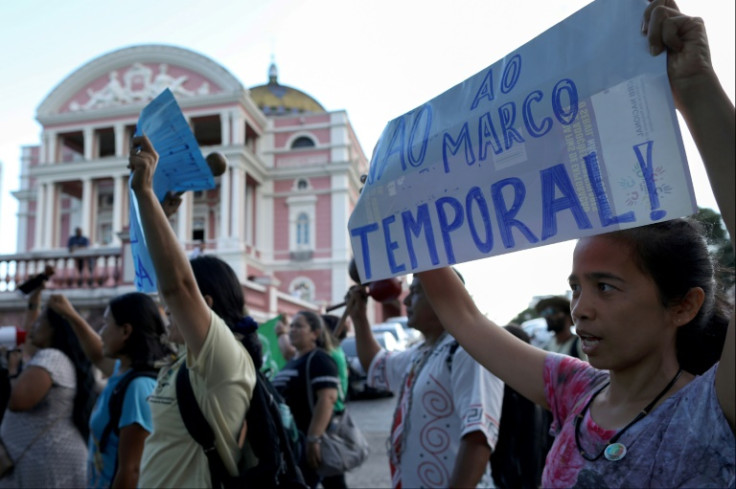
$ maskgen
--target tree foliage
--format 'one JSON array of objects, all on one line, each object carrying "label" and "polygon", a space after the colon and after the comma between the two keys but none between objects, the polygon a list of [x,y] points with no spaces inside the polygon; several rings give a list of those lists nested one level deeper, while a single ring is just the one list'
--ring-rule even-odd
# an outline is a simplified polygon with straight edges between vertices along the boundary
[{"label": "tree foliage", "polygon": [[721,215],[713,210],[708,208],[700,208],[693,217],[699,221],[704,227],[711,254],[719,266],[718,276],[725,290],[734,285],[734,273],[735,259],[734,250],[727,232],[724,227]]}]

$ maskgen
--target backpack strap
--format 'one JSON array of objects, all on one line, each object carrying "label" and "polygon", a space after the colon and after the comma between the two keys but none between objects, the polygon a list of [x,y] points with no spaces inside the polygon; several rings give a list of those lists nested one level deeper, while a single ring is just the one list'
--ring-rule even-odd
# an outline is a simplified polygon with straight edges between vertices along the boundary
[{"label": "backpack strap", "polygon": [[199,407],[193,392],[187,369],[186,362],[182,362],[176,377],[176,394],[179,411],[183,422],[189,433],[196,442],[201,445],[208,460],[212,487],[217,488],[223,487],[224,482],[229,475],[215,447],[215,437],[214,433]]},{"label": "backpack strap", "polygon": [[115,387],[112,393],[108,403],[109,420],[103,431],[99,441],[99,448],[100,452],[104,451],[108,443],[110,434],[114,433],[119,436],[119,426],[125,395],[130,384],[135,378],[143,376],[156,379],[158,374],[156,370],[143,370],[133,369],[125,374]]}]

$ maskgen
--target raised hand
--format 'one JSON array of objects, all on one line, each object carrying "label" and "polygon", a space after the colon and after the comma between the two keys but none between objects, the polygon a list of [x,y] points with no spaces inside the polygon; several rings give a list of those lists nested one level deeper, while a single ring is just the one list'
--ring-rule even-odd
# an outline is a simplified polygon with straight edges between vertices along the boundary
[{"label": "raised hand", "polygon": [[158,155],[148,137],[144,135],[143,136],[135,137],[132,141],[128,167],[131,171],[133,178],[131,182],[131,187],[136,193],[147,190],[152,190],[153,186],[153,177],[158,161]]},{"label": "raised hand", "polygon": [[677,107],[681,108],[683,102],[682,98],[687,96],[688,90],[696,85],[704,79],[709,79],[715,76],[711,62],[710,53],[703,19],[682,14],[674,0],[653,0],[645,10],[642,32],[649,40],[650,50],[653,55],[657,55],[666,50],[668,75]]}]

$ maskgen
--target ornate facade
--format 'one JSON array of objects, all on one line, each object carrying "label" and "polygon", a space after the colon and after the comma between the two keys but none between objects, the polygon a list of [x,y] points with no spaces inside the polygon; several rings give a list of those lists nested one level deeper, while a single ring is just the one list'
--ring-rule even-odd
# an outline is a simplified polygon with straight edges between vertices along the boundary
[{"label": "ornate facade", "polygon": [[[210,191],[184,193],[182,206],[171,222],[183,246],[191,252],[216,253],[233,267],[244,286],[249,307],[256,318],[261,320],[276,314],[340,302],[351,283],[347,272],[351,253],[346,223],[359,194],[360,175],[367,172],[368,162],[344,111],[326,111],[312,96],[279,83],[275,64],[270,67],[268,84],[248,89],[222,66],[201,55],[182,48],[160,45],[142,45],[119,50],[94,59],[63,80],[40,104],[36,116],[42,127],[41,144],[22,148],[20,188],[14,194],[19,202],[17,255],[0,257],[0,315],[4,314],[3,324],[12,324],[24,301],[14,291],[15,283],[38,270],[42,263],[55,263],[58,272],[49,286],[68,289],[69,297],[86,303],[90,309],[104,306],[107,298],[132,289],[132,266],[125,238],[128,221],[127,160],[129,142],[142,107],[165,88],[171,88],[204,153],[219,151],[227,157],[228,168]],[[78,226],[90,240],[90,248],[82,253],[95,265],[84,281],[75,281],[76,268],[66,248],[67,239]]]}]

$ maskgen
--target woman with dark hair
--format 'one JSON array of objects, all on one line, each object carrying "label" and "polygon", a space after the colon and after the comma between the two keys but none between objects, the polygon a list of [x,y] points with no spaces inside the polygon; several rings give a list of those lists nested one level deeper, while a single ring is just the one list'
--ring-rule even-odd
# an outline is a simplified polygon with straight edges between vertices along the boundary
[{"label": "woman with dark hair", "polygon": [[[57,294],[51,296],[48,303],[49,307],[69,321],[87,357],[108,379],[105,388],[100,395],[89,420],[90,432],[88,445],[87,486],[91,488],[124,487],[136,487],[139,479],[141,456],[145,440],[152,430],[151,411],[147,401],[155,386],[155,373],[158,369],[158,363],[173,352],[164,341],[166,331],[160,311],[154,300],[146,294],[134,292],[115,297],[110,302],[104,313],[104,325],[98,334],[75,309],[65,296]],[[124,388],[123,393],[114,394]]]},{"label": "woman with dark hair", "polygon": [[[137,201],[142,228],[157,280],[160,293],[170,319],[170,341],[183,345],[175,361],[161,368],[156,387],[149,398],[153,420],[153,430],[145,443],[141,465],[140,487],[209,487],[218,482],[218,474],[210,473],[208,458],[203,449],[192,437],[183,421],[177,396],[177,378],[185,379],[191,387],[197,405],[214,435],[214,445],[220,461],[230,476],[238,475],[243,451],[244,419],[250,404],[256,380],[256,364],[263,360],[253,344],[257,324],[245,314],[242,286],[231,268],[221,260],[205,256],[189,262],[172,229],[153,189],[153,178],[159,156],[146,135],[133,138],[129,160],[131,172],[131,186]],[[254,352],[249,354],[243,342]]]},{"label": "woman with dark hair", "polygon": [[[589,363],[536,349],[511,336],[482,315],[448,268],[419,274],[426,292],[445,326],[474,358],[520,393],[552,412],[555,441],[546,459],[542,487],[733,487],[736,476],[736,368],[733,307],[722,300],[708,246],[698,226],[690,218],[674,220],[580,239],[575,248],[569,284],[572,290],[571,313]],[[710,63],[709,50],[702,20],[681,14],[672,0],[655,0],[646,8],[642,30],[654,55],[666,51],[669,80],[674,99],[700,150],[711,184],[733,244],[735,234],[735,108],[722,89]]]},{"label": "woman with dark hair", "polygon": [[229,265],[219,258],[211,255],[201,255],[190,260],[195,279],[202,295],[211,298],[207,301],[213,312],[223,319],[237,336],[250,355],[257,371],[261,368],[263,361],[262,345],[258,337],[256,324],[248,314],[242,287],[235,273]]},{"label": "woman with dark hair", "polygon": [[[320,441],[333,416],[334,406],[338,396],[339,382],[337,365],[328,353],[332,346],[331,340],[320,315],[310,311],[302,310],[295,315],[291,321],[289,335],[291,344],[296,350],[296,356],[291,360],[277,373],[272,382],[292,411],[297,427],[301,433],[305,434],[306,448],[300,466],[306,483],[311,487],[316,487],[320,480],[317,470],[321,461]],[[311,397],[313,404],[308,403]]]},{"label": "woman with dark hair", "polygon": [[[13,383],[7,412],[0,428],[0,435],[15,465],[11,472],[0,480],[0,487],[31,488],[46,487],[83,487],[86,483],[87,437],[89,433],[88,421],[95,400],[94,381],[90,362],[86,357],[68,321],[47,306],[36,319],[29,334],[28,347],[37,349],[19,376]],[[29,308],[38,308],[40,304],[29,302]]]}]

